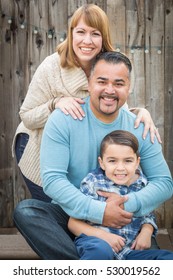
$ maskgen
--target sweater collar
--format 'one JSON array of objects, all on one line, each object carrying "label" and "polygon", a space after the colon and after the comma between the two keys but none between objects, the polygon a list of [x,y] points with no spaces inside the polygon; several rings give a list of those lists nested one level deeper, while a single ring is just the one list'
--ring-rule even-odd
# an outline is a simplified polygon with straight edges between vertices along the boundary
[{"label": "sweater collar", "polygon": [[75,67],[75,68],[68,69],[64,68],[61,69],[61,76],[63,84],[66,89],[70,94],[71,95],[75,95],[76,93],[77,92],[82,90],[83,91],[87,91],[88,89],[88,80],[85,74],[85,73],[82,68]]}]

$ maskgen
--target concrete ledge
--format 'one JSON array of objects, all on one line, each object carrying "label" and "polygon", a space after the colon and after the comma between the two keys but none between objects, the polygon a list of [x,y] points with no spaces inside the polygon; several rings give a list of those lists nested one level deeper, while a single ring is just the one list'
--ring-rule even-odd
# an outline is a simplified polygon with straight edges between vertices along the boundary
[{"label": "concrete ledge", "polygon": [[20,233],[16,234],[11,234],[13,235],[7,234],[1,234],[0,237],[0,259],[3,260],[10,259],[12,260],[17,259],[15,260],[22,259],[26,260],[35,259],[40,259],[40,257],[32,250],[23,237]]},{"label": "concrete ledge", "polygon": [[[20,234],[16,228],[0,228],[0,260],[23,260],[39,260],[40,258],[31,248],[27,243],[21,234]],[[173,229],[159,229],[159,231],[156,239],[160,249],[164,249],[168,250],[173,251]]]},{"label": "concrete ledge", "polygon": [[170,250],[168,251],[173,251],[173,233],[172,229],[159,229],[158,234],[156,239],[158,244],[160,248],[161,249]]}]

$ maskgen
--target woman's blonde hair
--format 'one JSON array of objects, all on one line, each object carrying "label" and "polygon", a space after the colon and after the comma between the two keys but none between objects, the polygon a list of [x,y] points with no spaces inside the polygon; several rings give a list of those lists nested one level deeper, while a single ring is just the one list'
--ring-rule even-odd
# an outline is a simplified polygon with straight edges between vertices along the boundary
[{"label": "woman's blonde hair", "polygon": [[78,66],[73,49],[73,45],[72,43],[73,39],[72,32],[74,27],[76,27],[80,19],[83,18],[84,22],[89,26],[95,28],[101,32],[103,45],[102,46],[102,50],[103,52],[108,51],[113,51],[114,49],[111,42],[109,23],[108,18],[104,11],[101,8],[94,4],[85,4],[76,10],[71,19],[68,29],[68,33],[67,37],[64,42],[63,42],[57,46],[57,52],[59,53],[60,57],[61,65],[63,68],[67,67],[71,67]]}]

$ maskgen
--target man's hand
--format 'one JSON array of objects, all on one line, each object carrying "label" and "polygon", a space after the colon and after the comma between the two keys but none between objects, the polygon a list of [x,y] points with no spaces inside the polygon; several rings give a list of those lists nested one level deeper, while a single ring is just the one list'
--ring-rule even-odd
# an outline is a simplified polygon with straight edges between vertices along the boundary
[{"label": "man's hand", "polygon": [[126,211],[123,208],[124,203],[128,198],[129,197],[125,196],[122,197],[114,193],[105,192],[97,191],[98,194],[107,198],[106,202],[106,206],[103,219],[103,225],[106,226],[120,228],[125,225],[130,223],[132,218],[133,214]]},{"label": "man's hand", "polygon": [[[112,200],[114,201],[122,196],[119,195],[119,194],[107,192],[105,191],[97,191],[97,195],[98,193],[99,195],[104,197],[106,198],[106,202],[112,201]],[[124,208],[124,200],[123,203],[120,205],[119,205],[123,210]],[[128,198],[127,196],[123,196],[126,198],[125,202]]]}]

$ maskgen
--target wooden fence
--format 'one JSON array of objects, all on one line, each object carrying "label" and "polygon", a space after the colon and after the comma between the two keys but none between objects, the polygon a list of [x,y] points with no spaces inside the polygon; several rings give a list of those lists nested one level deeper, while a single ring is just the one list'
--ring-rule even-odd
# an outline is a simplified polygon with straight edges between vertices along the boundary
[{"label": "wooden fence", "polygon": [[[29,83],[36,69],[40,63],[46,56],[54,52],[57,44],[61,42],[65,38],[69,19],[75,10],[84,3],[94,3],[101,7],[108,15],[110,21],[112,40],[115,48],[127,54],[132,61],[134,66],[133,85],[131,94],[128,102],[130,107],[137,106],[145,107],[149,110],[162,137],[165,157],[173,175],[173,147],[172,143],[173,135],[173,130],[172,126],[173,120],[173,39],[173,0],[102,0],[98,1],[70,0],[0,0],[0,79],[0,183],[0,227],[9,227],[13,226],[12,215],[14,208],[19,201],[29,196],[14,159],[12,158],[11,149],[12,140],[17,126],[20,121],[18,113],[21,105],[26,94]],[[171,199],[157,210],[158,222],[160,227],[173,227],[173,200]]]}]

